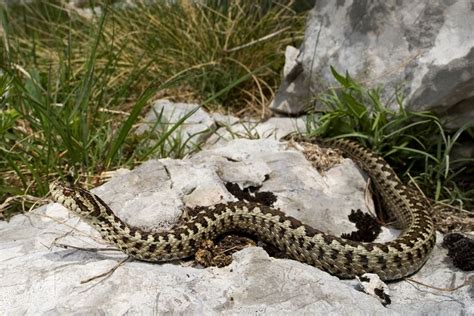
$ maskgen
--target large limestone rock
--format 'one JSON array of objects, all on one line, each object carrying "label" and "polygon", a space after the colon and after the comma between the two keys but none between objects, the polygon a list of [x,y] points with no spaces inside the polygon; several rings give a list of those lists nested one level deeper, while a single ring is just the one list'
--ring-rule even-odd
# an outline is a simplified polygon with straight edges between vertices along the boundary
[{"label": "large limestone rock", "polygon": [[[392,304],[384,307],[374,298],[359,291],[355,281],[342,281],[314,267],[291,260],[271,258],[261,247],[248,248],[234,254],[232,264],[223,268],[204,268],[193,266],[190,260],[161,264],[153,264],[136,261],[126,262],[107,277],[98,278],[86,283],[80,283],[109,270],[125,256],[119,252],[104,251],[90,252],[74,249],[63,249],[53,245],[53,241],[81,247],[107,247],[94,230],[57,204],[48,204],[29,213],[15,216],[9,223],[0,222],[0,313],[7,315],[68,314],[193,314],[197,315],[238,314],[423,314],[438,315],[474,313],[472,301],[472,287],[463,287],[453,292],[445,292],[405,281],[389,284]],[[183,206],[209,205],[236,199],[225,187],[226,182],[237,183],[240,187],[261,186],[259,191],[273,192],[277,198],[275,205],[288,213],[317,228],[337,234],[354,230],[354,225],[346,219],[351,208],[367,209],[373,203],[365,199],[366,179],[349,159],[345,160],[322,175],[315,170],[299,151],[285,143],[270,139],[250,140],[240,139],[212,146],[187,160],[160,159],[147,162],[131,171],[122,170],[108,182],[93,191],[106,201],[122,219],[132,225],[155,230],[165,229],[175,224]],[[462,284],[471,274],[459,271],[446,258],[446,250],[437,245],[427,263],[413,278],[428,285],[450,288]],[[395,234],[385,230],[386,236]]]},{"label": "large limestone rock", "polygon": [[311,104],[311,99],[335,84],[330,68],[331,65],[341,73],[348,72],[359,81],[369,86],[383,85],[386,89],[387,96],[393,94],[396,87],[402,87],[408,108],[412,110],[433,110],[444,116],[448,127],[456,128],[474,120],[474,12],[470,1],[461,0],[425,2],[413,1],[318,1],[310,14],[303,44],[298,55],[292,48],[286,51],[287,66],[283,82],[271,106],[274,111],[289,114],[300,113]]}]

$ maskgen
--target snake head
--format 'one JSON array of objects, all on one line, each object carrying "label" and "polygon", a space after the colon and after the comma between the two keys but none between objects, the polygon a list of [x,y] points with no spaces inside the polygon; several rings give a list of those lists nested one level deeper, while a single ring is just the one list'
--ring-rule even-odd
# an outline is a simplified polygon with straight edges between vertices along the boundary
[{"label": "snake head", "polygon": [[92,214],[95,210],[90,201],[93,199],[92,194],[87,191],[69,184],[57,180],[52,182],[51,182],[49,186],[51,194],[54,200],[62,205],[77,215],[87,220],[91,220],[91,215],[98,215],[96,214]]},{"label": "snake head", "polygon": [[58,180],[51,182],[49,186],[51,195],[55,201],[61,204],[70,210],[76,213],[77,205],[75,199],[76,193],[74,187]]}]

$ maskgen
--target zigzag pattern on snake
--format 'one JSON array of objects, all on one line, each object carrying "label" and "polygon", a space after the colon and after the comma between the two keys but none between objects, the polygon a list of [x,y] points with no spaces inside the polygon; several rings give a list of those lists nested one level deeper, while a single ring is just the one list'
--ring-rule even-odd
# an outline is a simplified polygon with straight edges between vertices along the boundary
[{"label": "zigzag pattern on snake", "polygon": [[116,216],[105,202],[88,191],[54,181],[49,185],[53,198],[98,230],[104,239],[136,259],[152,262],[160,262],[174,260],[192,256],[203,240],[213,239],[222,234],[233,231],[242,231],[256,236],[262,240],[275,246],[294,259],[317,267],[341,278],[350,278],[367,273],[376,273],[384,280],[396,280],[414,273],[424,264],[436,241],[435,225],[429,215],[427,206],[420,197],[403,185],[390,166],[380,157],[355,142],[341,139],[330,141],[324,141],[324,145],[338,148],[353,159],[370,177],[387,211],[395,216],[397,226],[403,230],[395,240],[384,243],[350,241],[322,232],[302,223],[297,219],[287,216],[279,210],[262,205],[243,201],[227,203],[203,208],[199,213],[184,224],[176,226],[167,232],[153,233],[130,227]]}]

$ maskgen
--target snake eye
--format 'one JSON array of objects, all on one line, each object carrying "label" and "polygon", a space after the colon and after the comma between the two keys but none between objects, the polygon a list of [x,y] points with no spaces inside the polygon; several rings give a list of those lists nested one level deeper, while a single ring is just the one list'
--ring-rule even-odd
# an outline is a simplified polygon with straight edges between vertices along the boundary
[{"label": "snake eye", "polygon": [[63,191],[63,195],[67,197],[69,197],[73,195],[74,193],[74,191],[68,188],[64,188]]}]

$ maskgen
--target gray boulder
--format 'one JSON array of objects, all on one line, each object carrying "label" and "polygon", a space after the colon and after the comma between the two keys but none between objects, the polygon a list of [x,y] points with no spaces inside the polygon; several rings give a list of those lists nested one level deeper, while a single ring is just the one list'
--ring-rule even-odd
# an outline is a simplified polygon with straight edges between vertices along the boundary
[{"label": "gray boulder", "polygon": [[274,111],[286,114],[298,114],[311,105],[312,98],[334,86],[335,82],[330,70],[330,65],[343,74],[347,71],[358,81],[372,87],[383,85],[386,89],[386,98],[393,93],[397,87],[401,87],[405,96],[408,109],[417,111],[426,110],[435,111],[444,117],[449,128],[456,128],[474,120],[474,13],[471,2],[463,0],[425,2],[413,1],[343,1],[318,1],[311,12],[305,33],[305,38],[298,55],[288,50],[286,55],[288,68],[281,86],[270,107]]}]

